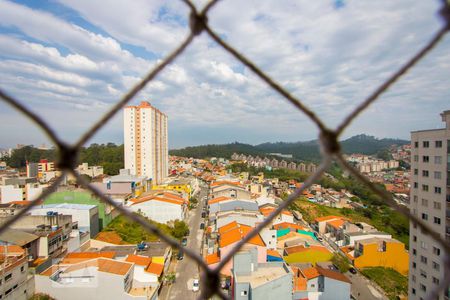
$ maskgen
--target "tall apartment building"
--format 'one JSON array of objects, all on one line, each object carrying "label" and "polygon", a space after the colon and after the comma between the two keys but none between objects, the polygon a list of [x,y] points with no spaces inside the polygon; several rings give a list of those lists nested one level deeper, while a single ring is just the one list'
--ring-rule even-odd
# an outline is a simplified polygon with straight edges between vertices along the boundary
[{"label": "tall apartment building", "polygon": [[168,176],[168,166],[169,162],[168,155],[168,136],[167,127],[168,119],[166,115],[145,101],[136,106],[127,106],[124,110],[124,144],[125,168],[130,170],[131,175],[145,176],[152,180],[154,184],[160,184],[164,178]]},{"label": "tall apartment building", "polygon": [[[440,129],[417,131],[411,133],[411,174],[410,211],[421,219],[448,241],[450,240],[450,109],[441,113],[442,119],[446,124],[446,128]],[[440,284],[440,280],[444,279],[444,273],[450,271],[444,263],[444,256],[449,254],[439,244],[430,237],[422,233],[419,227],[410,223],[410,254],[409,277],[409,299],[425,299],[427,294]],[[439,295],[439,299],[449,299],[449,293],[448,288]]]}]

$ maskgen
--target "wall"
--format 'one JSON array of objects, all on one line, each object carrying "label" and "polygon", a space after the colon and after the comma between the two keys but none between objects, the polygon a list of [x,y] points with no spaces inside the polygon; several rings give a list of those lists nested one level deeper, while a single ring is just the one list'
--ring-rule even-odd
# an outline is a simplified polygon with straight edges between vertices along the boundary
[{"label": "wall", "polygon": [[381,251],[378,251],[379,246],[376,243],[364,245],[363,251],[362,255],[354,259],[354,266],[358,268],[381,266],[382,267],[390,267],[402,274],[405,275],[408,273],[409,266],[409,256],[405,249],[403,243],[387,243],[385,252]]},{"label": "wall", "polygon": [[140,212],[144,215],[150,219],[160,223],[164,223],[178,219],[183,221],[183,214],[182,205],[174,204],[161,201],[152,200],[140,203],[130,206],[130,209],[135,212]]},{"label": "wall", "polygon": [[14,201],[20,201],[24,200],[23,195],[23,189],[21,188],[15,188],[14,186],[10,185],[0,186],[1,194],[1,203],[8,203]]},{"label": "wall", "polygon": [[252,295],[252,299],[292,299],[292,291],[293,287],[292,282],[292,273],[287,273],[286,275],[274,280],[272,280],[264,284],[252,289],[251,293]]},{"label": "wall", "polygon": [[351,287],[350,283],[348,283],[332,279],[333,278],[323,277],[324,281],[324,290],[318,299],[323,300],[345,300],[350,299],[350,287]]},{"label": "wall", "polygon": [[320,262],[330,261],[333,255],[332,253],[327,253],[315,250],[310,250],[312,251],[306,251],[294,253],[287,256],[284,256],[284,260],[288,263],[305,263],[309,262],[313,264]]}]

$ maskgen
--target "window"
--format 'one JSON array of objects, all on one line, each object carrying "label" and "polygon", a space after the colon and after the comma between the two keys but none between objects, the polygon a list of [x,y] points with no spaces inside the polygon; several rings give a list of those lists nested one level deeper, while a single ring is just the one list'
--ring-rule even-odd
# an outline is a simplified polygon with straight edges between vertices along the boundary
[{"label": "window", "polygon": [[439,202],[434,201],[433,205],[434,209],[439,209],[440,211],[441,207],[441,203]]},{"label": "window", "polygon": [[414,161],[417,162],[419,161],[419,159],[418,155],[414,155]]},{"label": "window", "polygon": [[420,276],[424,278],[427,278],[427,274],[426,271],[425,271],[421,269],[420,272]]},{"label": "window", "polygon": [[434,163],[437,164],[441,164],[442,162],[442,157],[440,156],[435,156],[434,159]]},{"label": "window", "polygon": [[423,147],[425,148],[429,148],[429,141],[423,141]]},{"label": "window", "polygon": [[424,191],[428,191],[429,190],[429,186],[424,184],[422,186],[422,190]]},{"label": "window", "polygon": [[413,248],[412,251],[413,255],[417,255],[417,253],[416,249]]},{"label": "window", "polygon": [[433,254],[438,255],[436,256],[440,256],[440,249],[436,247],[433,247]]},{"label": "window", "polygon": [[442,148],[442,141],[435,141],[435,147],[438,148]]},{"label": "window", "polygon": [[418,183],[416,182],[414,182],[414,188],[418,188]]},{"label": "window", "polygon": [[432,280],[433,284],[439,285],[439,279],[435,277],[432,277]]},{"label": "window", "polygon": [[440,269],[440,265],[437,263],[433,261],[433,264],[432,262],[433,269],[437,270],[438,272]]},{"label": "window", "polygon": [[416,203],[418,202],[418,197],[419,196],[415,195],[413,197],[413,202]]},{"label": "window", "polygon": [[422,176],[425,177],[429,177],[429,171],[427,170],[422,170]]},{"label": "window", "polygon": [[428,248],[426,243],[423,241],[421,241],[421,248],[423,249],[427,249]]},{"label": "window", "polygon": [[412,294],[414,294],[415,296],[416,292],[415,288],[412,288]]},{"label": "window", "polygon": [[437,171],[435,171],[434,174],[434,179],[441,179],[441,172]]},{"label": "window", "polygon": [[422,219],[424,220],[428,220],[428,215],[426,213],[422,213]]},{"label": "window", "polygon": [[20,269],[22,273],[25,271],[24,265],[23,267],[22,265]]},{"label": "window", "polygon": [[441,194],[441,187],[434,187],[434,192],[437,194]]},{"label": "window", "polygon": [[422,284],[420,284],[420,288],[422,291],[426,291],[426,286]]},{"label": "window", "polygon": [[426,199],[422,199],[422,204],[421,202],[422,206],[427,207],[428,207],[428,200]]},{"label": "window", "polygon": [[415,142],[414,143],[414,148],[418,148],[419,144],[419,142],[417,141]]},{"label": "window", "polygon": [[440,225],[441,223],[441,219],[437,217],[434,217],[434,224],[436,224]]},{"label": "window", "polygon": [[241,296],[246,296],[247,295],[247,291],[241,291]]},{"label": "window", "polygon": [[418,175],[418,169],[414,169],[414,175]]},{"label": "window", "polygon": [[417,240],[417,236],[413,235],[413,242],[416,242]]},{"label": "window", "polygon": [[425,264],[427,264],[427,257],[423,256],[419,257],[421,258],[421,262]]},{"label": "window", "polygon": [[428,163],[429,161],[429,156],[423,156],[423,161],[424,163]]},{"label": "window", "polygon": [[11,273],[5,276],[5,282],[9,281],[12,277],[12,273]]},{"label": "window", "polygon": [[414,275],[412,275],[412,281],[415,282],[416,282],[416,276]]},{"label": "window", "polygon": [[416,262],[413,262],[412,266],[415,270],[416,268]]}]

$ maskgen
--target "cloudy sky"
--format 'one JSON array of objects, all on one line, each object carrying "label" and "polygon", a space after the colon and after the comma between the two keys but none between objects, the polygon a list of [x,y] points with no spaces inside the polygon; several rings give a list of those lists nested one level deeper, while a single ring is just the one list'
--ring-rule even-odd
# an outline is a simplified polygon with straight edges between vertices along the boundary
[{"label": "cloudy sky", "polygon": [[[0,88],[19,99],[57,129],[58,134],[71,143],[149,70],[188,34],[187,18],[189,11],[181,1],[74,0],[10,1],[0,0]],[[261,1],[222,0],[209,14],[210,24],[220,35],[313,109],[330,126],[335,126],[388,76],[427,42],[443,24],[437,13],[441,1],[382,0],[378,1],[323,0]],[[191,145],[239,141],[253,144],[269,141],[294,141],[315,139],[319,133],[311,122],[276,93],[272,91],[246,68],[214,43],[206,34],[201,34],[184,53],[131,102],[146,100],[169,115],[169,144],[173,148]],[[361,115],[344,133],[344,137],[365,133],[381,137],[409,138],[409,131],[443,127],[438,113],[450,108],[450,35],[444,41],[375,104]],[[0,146],[7,147],[20,143],[37,145],[47,140],[27,119],[0,101]],[[123,142],[122,114],[119,114],[89,142]]]}]

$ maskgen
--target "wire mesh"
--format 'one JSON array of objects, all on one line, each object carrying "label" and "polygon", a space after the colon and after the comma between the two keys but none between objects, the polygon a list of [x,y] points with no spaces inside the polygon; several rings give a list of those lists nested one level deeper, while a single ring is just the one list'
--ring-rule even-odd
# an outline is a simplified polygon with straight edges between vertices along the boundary
[{"label": "wire mesh", "polygon": [[[190,9],[189,23],[190,27],[190,32],[180,45],[157,65],[137,84],[132,88],[73,145],[68,145],[58,138],[55,132],[44,120],[21,104],[21,102],[0,89],[0,98],[5,102],[33,121],[35,125],[42,129],[51,141],[55,144],[58,154],[57,167],[63,171],[62,175],[38,197],[19,213],[0,226],[0,234],[38,203],[54,192],[66,174],[72,174],[79,184],[132,220],[136,222],[171,246],[181,250],[198,264],[203,276],[200,299],[206,299],[215,295],[226,300],[227,296],[219,288],[220,271],[224,266],[245,243],[258,234],[260,230],[270,223],[283,209],[287,207],[309,187],[321,177],[334,159],[352,175],[367,186],[373,192],[383,199],[388,206],[409,218],[412,223],[420,227],[423,233],[430,236],[443,247],[446,253],[445,262],[446,272],[439,285],[427,295],[427,299],[434,300],[436,296],[450,285],[449,261],[450,257],[450,244],[428,225],[410,212],[408,208],[397,204],[390,193],[380,189],[361,173],[355,169],[343,158],[338,138],[345,128],[363,111],[374,102],[442,40],[443,36],[450,30],[450,8],[449,1],[442,0],[442,7],[439,12],[444,21],[444,25],[432,38],[428,44],[409,60],[349,114],[341,124],[334,130],[326,127],[322,120],[299,99],[290,93],[272,78],[266,74],[254,63],[219,37],[209,25],[207,15],[208,11],[216,5],[218,0],[209,1],[200,12],[189,0],[182,0]],[[146,222],[144,218],[125,209],[91,185],[75,171],[78,160],[78,155],[82,146],[132,99],[140,91],[162,71],[166,66],[174,61],[191,43],[201,32],[206,32],[215,42],[246,66],[271,88],[277,92],[290,103],[314,122],[320,131],[319,139],[321,147],[322,161],[317,170],[274,211],[260,224],[250,232],[225,256],[221,260],[218,266],[213,269],[209,268],[200,255],[192,250],[184,247],[176,240],[164,234],[154,225]]]}]

